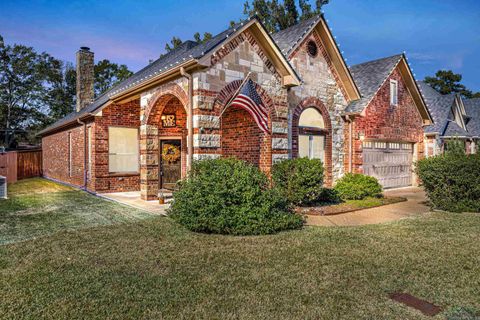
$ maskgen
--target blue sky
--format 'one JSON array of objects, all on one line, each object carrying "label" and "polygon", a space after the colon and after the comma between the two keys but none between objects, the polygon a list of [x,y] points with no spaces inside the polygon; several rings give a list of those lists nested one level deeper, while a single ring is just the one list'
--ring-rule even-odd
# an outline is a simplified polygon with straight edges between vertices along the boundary
[{"label": "blue sky", "polygon": [[[172,0],[98,1],[88,0],[52,1],[42,0],[17,1],[0,0],[0,33],[8,44],[19,43],[32,46],[39,51],[45,51],[63,60],[74,61],[75,52],[81,46],[88,46],[95,52],[97,60],[106,58],[114,62],[127,64],[130,69],[136,71],[163,52],[165,43],[173,36],[179,36],[184,40],[191,38],[195,31],[217,33],[228,27],[229,21],[241,17],[243,9],[243,0],[218,0],[200,1]],[[480,91],[480,0],[331,0],[330,4],[324,7],[326,16],[349,65],[405,51],[418,80],[440,69],[451,69],[464,76],[463,84],[475,91]]]}]

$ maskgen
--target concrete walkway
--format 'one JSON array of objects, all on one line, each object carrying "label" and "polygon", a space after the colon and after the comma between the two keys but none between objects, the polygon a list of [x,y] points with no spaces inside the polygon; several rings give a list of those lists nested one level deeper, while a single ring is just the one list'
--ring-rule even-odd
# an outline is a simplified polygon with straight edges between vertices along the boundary
[{"label": "concrete walkway", "polygon": [[166,215],[166,210],[169,206],[169,204],[160,205],[158,200],[146,201],[141,199],[139,191],[134,192],[126,192],[110,193],[96,194],[103,198],[123,204],[129,206],[142,210],[155,214],[162,215]]},{"label": "concrete walkway", "polygon": [[428,212],[431,210],[425,203],[426,195],[422,188],[414,187],[409,187],[392,190],[389,190],[384,193],[386,196],[405,197],[407,201],[379,207],[355,211],[343,214],[327,216],[307,216],[307,225],[326,226],[353,226],[382,223],[394,221]]}]

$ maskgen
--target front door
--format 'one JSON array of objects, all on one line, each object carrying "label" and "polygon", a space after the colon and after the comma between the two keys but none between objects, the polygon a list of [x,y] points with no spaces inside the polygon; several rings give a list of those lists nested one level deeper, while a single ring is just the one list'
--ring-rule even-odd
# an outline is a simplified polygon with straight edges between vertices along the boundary
[{"label": "front door", "polygon": [[168,140],[160,140],[160,177],[159,181],[161,189],[174,189],[176,184],[181,178],[181,139],[170,139]]}]

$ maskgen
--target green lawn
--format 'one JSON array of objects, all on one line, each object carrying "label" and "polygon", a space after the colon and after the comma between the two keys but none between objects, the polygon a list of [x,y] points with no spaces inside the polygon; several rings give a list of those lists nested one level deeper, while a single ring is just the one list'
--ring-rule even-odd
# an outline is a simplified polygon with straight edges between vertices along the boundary
[{"label": "green lawn", "polygon": [[[122,223],[58,232],[31,240],[0,246],[0,319],[249,319],[432,319],[390,300],[386,295],[396,291],[407,292],[441,306],[447,311],[456,306],[480,309],[480,215],[435,213],[390,224],[359,227],[330,228],[312,227],[270,236],[240,237],[194,234],[180,227],[167,218],[141,219],[128,215],[125,208],[77,191],[58,189],[58,197],[50,192],[33,195],[25,191],[42,181],[33,180],[11,188],[17,195],[5,205],[0,201],[1,230],[15,230],[18,239],[24,231],[29,236],[31,221],[19,219],[19,211],[37,215],[36,233],[40,225],[57,230],[61,227],[48,213],[34,213],[50,206],[57,207],[52,211],[60,220],[66,219],[63,215],[100,216],[112,222],[112,215],[118,214]],[[445,319],[444,312],[433,319]],[[72,201],[76,205],[65,208]]]}]

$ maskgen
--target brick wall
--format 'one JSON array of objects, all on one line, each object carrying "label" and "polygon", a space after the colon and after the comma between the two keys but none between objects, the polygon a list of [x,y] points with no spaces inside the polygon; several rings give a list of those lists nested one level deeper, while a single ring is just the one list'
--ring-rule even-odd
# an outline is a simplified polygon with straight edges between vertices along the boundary
[{"label": "brick wall", "polygon": [[[365,139],[408,142],[415,144],[417,152],[414,156],[414,159],[421,159],[424,155],[424,136],[421,116],[417,108],[411,95],[406,87],[398,68],[396,68],[384,83],[362,114],[362,116],[355,117],[353,128],[353,148],[354,152],[353,163],[353,168],[354,172],[362,172],[363,159],[362,156],[362,142],[359,135],[363,134]],[[390,79],[398,80],[398,106],[391,106],[390,101]],[[348,126],[345,126],[345,141],[347,141],[348,133]],[[346,151],[349,143],[345,143]]]},{"label": "brick wall", "polygon": [[102,110],[102,116],[95,117],[94,144],[92,149],[95,171],[93,175],[95,182],[95,192],[112,192],[135,191],[140,190],[140,179],[139,174],[114,174],[109,172],[109,153],[108,128],[111,126],[134,128],[140,128],[140,105],[138,99],[121,105],[114,104],[109,106]]},{"label": "brick wall", "polygon": [[252,116],[246,111],[237,107],[230,107],[225,112],[222,119],[221,140],[221,152],[223,156],[233,156],[237,158],[248,162],[255,165],[260,166],[260,158],[261,130],[259,129]]},{"label": "brick wall", "polygon": [[[83,126],[75,126],[42,138],[42,147],[43,175],[48,178],[54,179],[77,186],[83,186],[84,182],[84,133]],[[70,154],[70,144],[72,152]]]}]

